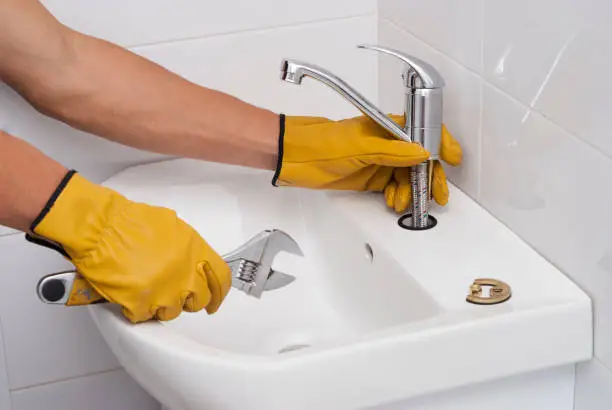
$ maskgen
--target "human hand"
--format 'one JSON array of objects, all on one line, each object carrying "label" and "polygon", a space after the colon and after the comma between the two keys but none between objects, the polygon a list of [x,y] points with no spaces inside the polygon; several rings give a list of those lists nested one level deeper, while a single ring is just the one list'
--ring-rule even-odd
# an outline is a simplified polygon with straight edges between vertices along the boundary
[{"label": "human hand", "polygon": [[[281,122],[281,137],[279,143],[279,161],[272,184],[279,186],[295,186],[316,189],[349,190],[383,192],[388,206],[398,212],[403,212],[410,205],[411,193],[409,174],[410,167],[429,159],[429,153],[421,145],[398,140],[368,117],[360,116],[338,121],[333,121],[320,117],[285,116]],[[442,160],[452,165],[458,165],[462,159],[461,147],[443,126],[441,153]],[[442,164],[438,161],[434,161],[432,192],[437,203],[444,204],[448,201],[448,189]],[[402,128],[405,124],[403,116],[390,115]]]},{"label": "human hand", "polygon": [[[411,205],[412,194],[410,176],[410,168],[396,168],[391,179],[384,189],[384,194],[387,206],[399,213],[404,212]],[[446,175],[442,163],[437,159],[432,162],[432,184],[431,189],[433,198],[440,206],[444,206],[448,203],[449,193]],[[452,166],[457,166],[461,164],[463,156],[461,146],[452,136],[443,123],[440,152],[440,157],[443,161]],[[404,117],[396,116],[391,117],[402,126],[404,125]]]},{"label": "human hand", "polygon": [[58,250],[74,264],[76,269],[105,300],[122,306],[124,316],[133,323],[152,319],[171,320],[179,316],[182,311],[195,312],[204,309],[210,314],[215,313],[229,291],[231,284],[231,273],[228,265],[206,242],[194,229],[182,220],[170,209],[133,202],[111,189],[97,185],[70,171],[59,186],[46,208],[33,223],[29,237],[30,241]]}]

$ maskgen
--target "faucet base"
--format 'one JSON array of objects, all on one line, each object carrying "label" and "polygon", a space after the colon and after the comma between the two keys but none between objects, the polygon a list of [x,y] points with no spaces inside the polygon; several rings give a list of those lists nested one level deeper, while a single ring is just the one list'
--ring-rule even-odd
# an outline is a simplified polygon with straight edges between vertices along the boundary
[{"label": "faucet base", "polygon": [[437,224],[437,220],[434,216],[430,215],[427,216],[427,223],[423,226],[414,226],[412,219],[413,215],[411,213],[401,217],[398,221],[398,225],[403,228],[409,230],[415,231],[419,231],[428,230],[435,227]]},{"label": "faucet base", "polygon": [[410,174],[412,195],[411,210],[413,217],[411,221],[412,225],[417,228],[424,228],[428,226],[429,206],[431,181],[433,176],[432,173],[433,167],[431,161],[426,161],[411,168]]}]

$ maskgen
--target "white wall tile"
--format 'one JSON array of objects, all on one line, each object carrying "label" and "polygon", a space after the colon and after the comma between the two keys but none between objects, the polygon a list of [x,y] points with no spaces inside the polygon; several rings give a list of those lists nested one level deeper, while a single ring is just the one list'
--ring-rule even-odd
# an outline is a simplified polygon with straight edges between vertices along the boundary
[{"label": "white wall tile", "polygon": [[360,42],[373,42],[376,38],[376,17],[370,16],[331,22],[318,23],[272,30],[268,30],[167,44],[134,48],[136,52],[201,85],[223,91],[256,105],[287,114],[309,114],[337,118],[360,114],[358,110],[325,85],[307,77],[300,86],[280,81],[281,58],[294,58],[318,65],[339,76],[368,98],[375,100],[377,96],[377,55],[356,48]]},{"label": "white wall tile", "polygon": [[43,304],[36,296],[36,284],[42,276],[73,267],[62,256],[54,251],[28,243],[21,234],[0,238],[0,247],[2,254],[0,261],[0,276],[3,284],[0,288],[0,314],[11,389],[15,389],[96,372],[118,368],[119,364],[101,336],[86,308],[55,306]]},{"label": "white wall tile", "polygon": [[612,160],[551,123],[539,114],[529,112],[527,108],[487,85],[484,91],[483,136],[482,203],[497,216],[586,290],[594,300],[596,314],[595,347],[596,354],[604,363],[612,365],[612,303],[609,296],[612,291],[612,212],[612,185],[610,181],[612,174]]},{"label": "white wall tile", "polygon": [[42,0],[48,9],[63,23],[77,30],[124,45],[146,44],[172,40],[277,26],[284,26],[319,20],[333,19],[370,13],[374,14],[376,10],[376,0],[353,0],[346,2],[319,0],[311,0],[306,4],[293,3],[281,0],[242,0],[222,1],[200,0],[132,0],[128,1],[118,0]]},{"label": "white wall tile", "polygon": [[575,393],[576,398],[574,410],[609,410],[612,402],[612,371],[596,360],[577,365],[577,379]]},{"label": "white wall tile", "polygon": [[160,410],[160,404],[149,395],[128,375],[122,369],[112,372],[104,373],[16,391],[12,393],[13,410],[33,410],[37,409],[56,410]]},{"label": "white wall tile", "polygon": [[531,104],[547,81],[549,74],[567,45],[581,28],[584,23],[585,11],[584,0],[540,0],[536,1],[524,0],[509,1],[505,0],[485,0],[484,5],[484,34],[483,51],[484,73],[487,80],[514,96],[526,104]]},{"label": "white wall tile", "polygon": [[10,389],[7,370],[6,365],[6,358],[3,339],[1,332],[0,333],[0,409],[5,410],[11,410],[11,406],[9,389]]},{"label": "white wall tile", "polygon": [[460,1],[448,0],[379,0],[379,15],[394,22],[407,31],[473,70],[477,72],[481,72],[482,13],[483,0],[464,0]]},{"label": "white wall tile", "polygon": [[[447,164],[444,165],[448,178],[474,199],[478,197],[480,166],[480,113],[482,81],[479,76],[447,57],[384,18],[379,25],[379,39],[377,43],[384,46],[398,49],[422,59],[433,65],[443,76],[447,85],[444,90],[444,122],[451,133],[461,143],[464,153],[464,163],[458,167],[453,167]],[[402,63],[394,58],[383,55],[380,58],[379,74],[379,96],[381,107],[386,112],[402,113],[404,108],[404,90],[401,79]]]},{"label": "white wall tile", "polygon": [[471,385],[433,394],[426,395],[413,399],[375,408],[368,410],[463,410],[492,408],[500,410],[573,410],[574,374],[574,366],[568,365],[522,375],[514,376],[475,385]]},{"label": "white wall tile", "polygon": [[521,0],[510,2],[503,0],[485,1],[484,57],[485,75],[489,81],[528,105],[532,106],[565,129],[582,138],[612,156],[612,139],[607,136],[612,123],[608,113],[612,102],[612,82],[608,74],[612,67],[612,30],[609,25],[612,8],[609,3],[599,0],[543,0],[537,1]]},{"label": "white wall tile", "polygon": [[612,138],[609,133],[612,128],[612,117],[610,113],[612,106],[612,78],[609,74],[612,70],[612,30],[608,23],[604,26],[591,26],[580,33],[568,44],[541,95],[535,104],[536,108],[557,123],[599,149],[612,158]]}]

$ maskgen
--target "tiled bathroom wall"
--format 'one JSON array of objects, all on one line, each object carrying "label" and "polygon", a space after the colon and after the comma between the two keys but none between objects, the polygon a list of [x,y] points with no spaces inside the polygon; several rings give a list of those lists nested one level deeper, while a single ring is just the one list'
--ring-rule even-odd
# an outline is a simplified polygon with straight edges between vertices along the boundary
[{"label": "tiled bathroom wall", "polygon": [[[422,58],[437,66],[447,81],[444,121],[465,149],[465,165],[458,169],[446,168],[452,180],[569,276],[593,298],[595,311],[595,360],[577,366],[575,410],[608,410],[612,399],[612,208],[612,139],[610,135],[612,103],[610,72],[612,68],[612,3],[602,0],[379,0],[379,43],[398,48]],[[381,105],[385,110],[396,112],[402,110],[401,65],[382,55],[379,68]]]},{"label": "tiled bathroom wall", "polygon": [[[118,43],[202,85],[228,92],[248,102],[280,112],[320,115],[336,118],[358,114],[356,110],[319,84],[307,81],[299,87],[280,82],[280,62],[283,57],[294,57],[321,64],[344,78],[371,99],[377,97],[377,56],[356,49],[356,44],[374,42],[377,35],[376,0],[354,0],[349,3],[312,0],[307,7],[296,7],[282,0],[235,0],[220,2],[188,0],[132,0],[127,2],[118,0],[45,0],[44,5],[65,24],[83,32]],[[85,408],[89,410],[157,410],[160,406],[122,371],[84,309],[50,307],[39,302],[35,294],[35,284],[41,276],[71,266],[60,255],[26,242],[21,235],[0,226],[0,410],[17,410],[73,410]],[[67,166],[76,168],[91,179],[99,181],[132,164],[158,160],[159,156],[124,147],[78,131],[38,114],[13,91],[0,83],[0,128],[32,143]]]}]

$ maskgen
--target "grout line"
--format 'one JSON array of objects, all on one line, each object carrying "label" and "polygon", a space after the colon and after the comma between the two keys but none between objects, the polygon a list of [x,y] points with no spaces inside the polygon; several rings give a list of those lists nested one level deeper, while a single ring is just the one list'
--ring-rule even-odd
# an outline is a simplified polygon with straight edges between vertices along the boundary
[{"label": "grout line", "polygon": [[480,8],[480,65],[480,74],[484,73],[485,68],[484,67],[484,48],[485,28],[485,24],[486,4],[485,0],[481,0],[479,10]]},{"label": "grout line", "polygon": [[94,372],[80,375],[71,376],[31,385],[10,389],[11,393],[24,391],[54,384],[72,381],[83,378],[86,378],[92,376],[96,376],[114,372],[122,370],[122,367],[116,367],[111,369]]},{"label": "grout line", "polygon": [[6,390],[9,396],[9,402],[12,408],[12,398],[10,392],[10,387],[11,383],[8,362],[8,355],[6,349],[6,339],[4,336],[4,330],[2,324],[2,319],[0,314],[0,342],[2,345],[1,347],[3,355],[2,361],[4,365],[4,371],[6,378],[7,383]]},{"label": "grout line", "polygon": [[440,54],[455,63],[459,65],[466,70],[473,74],[478,76],[482,78],[482,74],[471,68],[467,66],[453,57],[447,54],[416,34],[405,29],[398,24],[394,21],[388,18],[383,17],[383,18],[378,19],[388,23],[400,31],[413,37],[421,42],[430,48],[437,53]]},{"label": "grout line", "polygon": [[577,378],[578,364],[574,362],[573,371],[572,394],[572,410],[576,410],[576,402],[577,382]]},{"label": "grout line", "polygon": [[482,203],[482,188],[483,160],[484,124],[484,89],[485,85],[483,80],[484,79],[480,78],[479,85],[479,120],[477,135],[478,140],[477,167],[477,183],[476,194],[478,203]]},{"label": "grout line", "polygon": [[[578,367],[582,364],[587,366],[589,362],[581,362],[575,364],[574,390],[574,397],[573,410],[577,410],[576,404],[577,402],[577,395],[578,397],[577,391],[578,379],[580,378],[578,372]],[[612,374],[612,369],[605,364],[599,357],[595,356],[589,361],[597,365],[598,364],[602,366],[604,370],[608,371]]]},{"label": "grout line", "polygon": [[605,363],[598,357],[594,355],[596,361],[603,366],[605,370],[610,371],[608,372],[612,373],[612,367],[610,367]]},{"label": "grout line", "polygon": [[129,45],[123,46],[133,51],[163,45],[169,45],[187,42],[212,39],[243,34],[253,34],[266,32],[281,29],[296,28],[315,25],[323,23],[327,23],[343,21],[348,21],[372,16],[376,17],[376,13],[371,12],[347,16],[337,17],[333,17],[315,20],[309,20],[296,23],[265,26],[243,29],[239,29],[202,35],[189,36],[180,38],[156,41],[145,43],[141,43]]},{"label": "grout line", "polygon": [[479,83],[479,102],[478,147],[477,146],[478,151],[477,180],[477,186],[476,190],[477,202],[481,204],[482,190],[483,161],[484,123],[484,79],[482,74],[484,73],[484,44],[485,22],[485,0],[481,0],[479,6],[479,26],[480,47],[479,54],[479,66],[480,74],[478,74],[480,80]]},{"label": "grout line", "polygon": [[[375,75],[374,79],[375,81],[375,91],[376,89],[375,98],[375,104],[380,108],[381,102],[381,68],[380,70],[381,62],[380,64],[381,59],[378,55],[376,59],[375,70]],[[378,6],[377,8],[377,14],[375,20],[375,29],[374,44],[379,44],[380,38],[380,23],[381,21],[379,16],[378,18]],[[378,5],[378,0],[376,0],[376,1]]]},{"label": "grout line", "polygon": [[[478,73],[444,52],[440,50],[418,36],[404,29],[394,22],[386,18],[381,19],[390,24],[403,33],[411,36],[417,39],[437,53],[471,73],[478,76],[482,81],[483,85],[488,86],[512,100],[516,104],[521,106],[521,107],[541,116],[548,122],[574,138],[579,142],[589,147],[607,159],[612,161],[612,154],[607,153],[589,141],[582,138],[558,123],[543,112],[538,109],[534,108],[523,102],[513,95],[499,87],[499,86],[488,81],[484,75]],[[483,88],[483,95],[484,93],[484,86]]]},{"label": "grout line", "polygon": [[592,143],[585,140],[571,131],[566,129],[565,127],[559,124],[543,112],[537,109],[531,107],[521,101],[511,94],[497,86],[488,82],[483,78],[483,83],[510,100],[517,105],[518,105],[534,114],[541,116],[545,121],[559,129],[566,134],[577,140],[577,142],[581,143],[592,149],[608,160],[612,161],[612,155],[608,154]]}]

